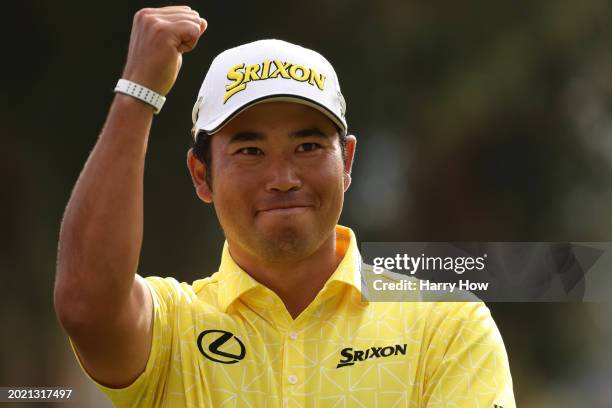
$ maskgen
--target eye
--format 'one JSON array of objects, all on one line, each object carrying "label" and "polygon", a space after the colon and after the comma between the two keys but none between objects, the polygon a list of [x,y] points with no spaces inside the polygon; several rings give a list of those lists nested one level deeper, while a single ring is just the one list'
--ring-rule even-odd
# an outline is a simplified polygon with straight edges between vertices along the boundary
[{"label": "eye", "polygon": [[306,152],[313,151],[320,148],[321,146],[320,144],[313,142],[307,142],[309,143],[304,143],[300,145],[299,145],[297,150],[301,152]]},{"label": "eye", "polygon": [[246,147],[241,149],[240,149],[236,152],[237,154],[252,155],[263,155],[263,151],[260,149],[256,147]]}]

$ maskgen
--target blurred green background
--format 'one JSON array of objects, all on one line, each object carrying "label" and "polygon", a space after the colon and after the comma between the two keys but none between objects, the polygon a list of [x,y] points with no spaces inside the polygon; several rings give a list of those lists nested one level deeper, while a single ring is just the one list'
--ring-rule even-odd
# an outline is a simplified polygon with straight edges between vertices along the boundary
[{"label": "blurred green background", "polygon": [[[161,115],[155,118],[146,165],[144,241],[139,271],[143,275],[173,276],[188,282],[216,271],[223,240],[213,209],[196,198],[184,160],[190,143],[191,110],[202,80],[214,55],[227,48],[261,38],[282,38],[322,52],[336,68],[347,104],[348,127],[358,138],[357,157],[341,223],[354,229],[360,241],[459,240],[504,241],[612,241],[612,186],[612,2],[600,0],[439,2],[384,0],[284,2],[216,1],[186,1],[210,22],[196,50],[185,56],[182,71]],[[1,313],[0,386],[65,385],[75,390],[79,406],[105,406],[106,402],[81,373],[54,315],[51,299],[60,219],[72,188],[102,126],[126,56],[132,16],[140,7],[169,5],[161,2],[61,2],[23,1],[3,5],[2,89],[0,131],[0,228]],[[517,403],[522,407],[612,407],[612,308],[610,304],[496,304],[489,304],[509,353]]]}]

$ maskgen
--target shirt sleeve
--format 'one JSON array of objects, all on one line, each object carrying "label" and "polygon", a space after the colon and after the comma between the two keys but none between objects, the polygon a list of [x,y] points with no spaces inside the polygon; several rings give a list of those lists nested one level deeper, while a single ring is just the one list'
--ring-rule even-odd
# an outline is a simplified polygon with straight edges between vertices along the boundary
[{"label": "shirt sleeve", "polygon": [[122,388],[112,388],[102,385],[89,375],[79,359],[74,345],[70,342],[72,348],[82,369],[90,379],[112,402],[117,407],[154,407],[161,406],[164,396],[166,382],[170,365],[172,338],[172,317],[175,312],[176,292],[178,284],[173,278],[147,277],[145,281],[150,290],[153,304],[153,332],[151,349],[144,372],[129,386]]},{"label": "shirt sleeve", "polygon": [[516,408],[507,354],[500,334],[487,306],[483,302],[437,303],[433,313],[432,338],[425,352],[425,377],[423,387],[423,406],[430,408],[455,406],[460,407],[469,406],[489,408]]}]

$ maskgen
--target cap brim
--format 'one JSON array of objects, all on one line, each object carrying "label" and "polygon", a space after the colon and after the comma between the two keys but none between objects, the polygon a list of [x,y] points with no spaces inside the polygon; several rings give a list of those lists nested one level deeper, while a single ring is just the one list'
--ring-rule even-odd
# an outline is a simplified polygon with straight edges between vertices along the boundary
[{"label": "cap brim", "polygon": [[235,117],[249,108],[257,104],[281,101],[299,103],[316,109],[325,115],[337,125],[342,132],[344,137],[347,133],[347,127],[345,121],[340,118],[333,112],[319,103],[306,97],[290,94],[271,94],[250,101],[239,107],[226,117],[221,117],[211,123],[200,125],[197,120],[194,129],[194,138],[200,131],[204,131],[209,134],[214,134],[220,130]]}]

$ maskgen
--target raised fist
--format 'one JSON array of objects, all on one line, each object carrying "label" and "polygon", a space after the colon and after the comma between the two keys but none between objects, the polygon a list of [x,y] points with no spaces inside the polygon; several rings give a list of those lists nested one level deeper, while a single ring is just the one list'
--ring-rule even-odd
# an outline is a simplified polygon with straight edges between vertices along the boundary
[{"label": "raised fist", "polygon": [[182,62],[182,53],[192,50],[207,27],[207,22],[198,13],[187,6],[171,6],[160,8],[147,8],[139,10],[134,17],[127,60],[122,77],[151,89],[164,96],[170,91],[178,75]]}]

